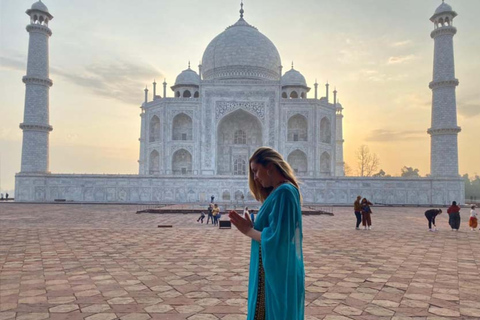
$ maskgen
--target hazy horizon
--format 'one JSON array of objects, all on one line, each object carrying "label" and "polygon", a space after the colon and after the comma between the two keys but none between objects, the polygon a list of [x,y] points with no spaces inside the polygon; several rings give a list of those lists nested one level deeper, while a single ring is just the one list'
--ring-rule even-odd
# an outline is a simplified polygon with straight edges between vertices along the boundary
[{"label": "hazy horizon", "polygon": [[[55,173],[138,173],[140,122],[140,106],[143,101],[145,84],[150,90],[148,97],[152,98],[152,82],[156,79],[158,93],[163,94],[162,82],[165,78],[168,84],[167,97],[173,97],[172,86],[177,75],[186,68],[189,60],[195,71],[209,41],[239,19],[240,0],[183,0],[158,2],[152,1],[76,1],[44,0],[54,18],[49,24],[53,34],[49,40],[50,76],[54,84],[50,90],[50,123],[54,129],[50,134],[50,172]],[[330,101],[336,86],[339,99],[344,108],[344,161],[355,170],[355,150],[364,143],[380,158],[380,168],[388,174],[399,176],[402,166],[418,168],[422,177],[430,172],[430,137],[425,131],[430,127],[431,105],[431,90],[427,87],[432,77],[434,41],[429,37],[434,25],[429,19],[442,0],[416,1],[347,0],[329,1],[307,0],[300,2],[269,0],[257,1],[245,0],[245,20],[256,27],[274,43],[280,53],[284,72],[289,70],[291,63],[304,75],[311,90],[307,97],[314,98],[314,81],[318,80],[319,97],[325,95],[325,82],[330,82]],[[1,192],[14,189],[14,174],[20,171],[22,132],[18,126],[23,120],[25,89],[22,78],[26,71],[28,33],[25,28],[30,18],[24,13],[36,1],[14,0],[0,0],[0,163]],[[480,174],[479,122],[480,110],[479,76],[480,72],[480,24],[475,13],[480,12],[480,0],[451,0],[447,1],[458,14],[453,23],[457,30],[454,41],[456,75],[460,83],[456,90],[458,123],[462,130],[458,136],[460,174]]]}]

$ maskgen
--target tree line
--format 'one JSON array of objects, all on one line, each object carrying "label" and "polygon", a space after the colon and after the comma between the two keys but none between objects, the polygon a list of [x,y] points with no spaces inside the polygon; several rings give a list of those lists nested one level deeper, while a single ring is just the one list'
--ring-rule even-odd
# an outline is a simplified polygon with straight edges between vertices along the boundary
[{"label": "tree line", "polygon": [[[354,168],[345,163],[345,175],[348,176],[373,177],[392,177],[392,175],[388,174],[382,169],[380,167],[380,159],[376,154],[370,151],[369,147],[365,145],[361,145],[356,151],[356,160]],[[465,199],[471,202],[480,202],[480,176],[476,174],[474,177],[469,177],[468,173],[462,176],[465,182]],[[401,173],[400,177],[409,178],[421,177],[420,173],[418,168],[405,166],[401,168]],[[427,173],[425,177],[429,176]]]}]

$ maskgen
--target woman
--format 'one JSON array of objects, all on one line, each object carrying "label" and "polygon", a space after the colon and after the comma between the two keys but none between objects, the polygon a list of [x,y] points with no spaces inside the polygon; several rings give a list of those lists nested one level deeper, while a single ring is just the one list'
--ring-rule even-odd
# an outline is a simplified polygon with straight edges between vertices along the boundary
[{"label": "woman", "polygon": [[448,208],[447,212],[449,215],[449,224],[451,227],[452,231],[456,230],[457,232],[459,229],[461,220],[460,215],[460,207],[458,206],[457,205],[456,201],[453,201],[451,206]]},{"label": "woman", "polygon": [[243,218],[234,211],[230,211],[229,216],[232,222],[242,233],[251,238],[251,250],[248,295],[248,313],[247,320],[265,319],[274,320],[304,320],[305,278],[302,245],[302,221],[300,204],[301,200],[298,183],[290,166],[277,151],[268,147],[261,147],[254,152],[249,161],[249,187],[254,198],[263,203],[257,214],[254,226],[246,213]]},{"label": "woman", "polygon": [[370,230],[371,228],[372,223],[371,220],[371,214],[372,212],[370,206],[373,204],[365,198],[363,198],[361,202],[361,206],[362,210],[361,209],[362,215],[362,226],[363,224],[365,230]]},{"label": "woman", "polygon": [[472,204],[470,214],[469,225],[472,231],[475,231],[475,227],[476,229],[478,224],[477,214],[475,210],[476,206]]}]

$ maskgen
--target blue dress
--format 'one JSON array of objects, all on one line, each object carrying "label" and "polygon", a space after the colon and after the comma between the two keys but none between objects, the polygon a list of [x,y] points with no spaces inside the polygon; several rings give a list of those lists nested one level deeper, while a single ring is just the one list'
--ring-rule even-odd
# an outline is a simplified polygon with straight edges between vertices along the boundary
[{"label": "blue dress", "polygon": [[[264,299],[264,312],[266,320],[304,320],[305,278],[302,245],[302,222],[299,190],[289,182],[281,185],[269,195],[258,212],[253,228],[261,232],[261,244],[253,239],[251,243],[251,254],[249,276],[248,299],[248,313],[247,320],[254,320],[257,309],[263,305],[262,300],[257,307],[257,299]],[[261,266],[264,272],[260,271]]]}]

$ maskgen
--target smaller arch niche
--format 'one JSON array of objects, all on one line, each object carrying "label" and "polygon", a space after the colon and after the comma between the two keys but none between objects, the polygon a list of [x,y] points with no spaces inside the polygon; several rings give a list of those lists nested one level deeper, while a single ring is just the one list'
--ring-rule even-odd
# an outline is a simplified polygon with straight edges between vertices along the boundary
[{"label": "smaller arch niche", "polygon": [[159,174],[159,172],[160,162],[159,164],[160,159],[158,151],[154,150],[153,150],[150,155],[149,168],[149,174],[151,175],[155,175]]},{"label": "smaller arch niche", "polygon": [[290,98],[293,99],[297,99],[298,97],[298,93],[296,91],[292,91],[290,94]]},{"label": "smaller arch niche", "polygon": [[234,175],[246,175],[246,162],[245,160],[241,158],[238,158],[234,160]]},{"label": "smaller arch niche", "polygon": [[199,98],[199,93],[197,90],[194,94],[194,98]]},{"label": "smaller arch niche", "polygon": [[159,118],[155,115],[151,118],[150,123],[149,138],[149,142],[153,142],[161,140],[160,139],[160,122]]},{"label": "smaller arch niche", "polygon": [[324,151],[326,152],[323,152],[320,158],[320,170],[322,175],[331,175],[331,158],[328,152]]},{"label": "smaller arch niche", "polygon": [[228,191],[224,191],[222,194],[222,200],[229,201],[231,198],[230,193]]},{"label": "smaller arch niche", "polygon": [[286,92],[282,92],[282,98],[287,99],[288,97]]},{"label": "smaller arch niche", "polygon": [[176,91],[175,96],[178,98],[181,96],[180,91]]},{"label": "smaller arch niche", "polygon": [[245,145],[246,143],[246,135],[245,131],[241,130],[236,130],[234,136],[234,144],[239,145]]},{"label": "smaller arch niche", "polygon": [[186,98],[190,98],[191,96],[191,92],[189,90],[185,90],[183,93],[183,97]]}]

